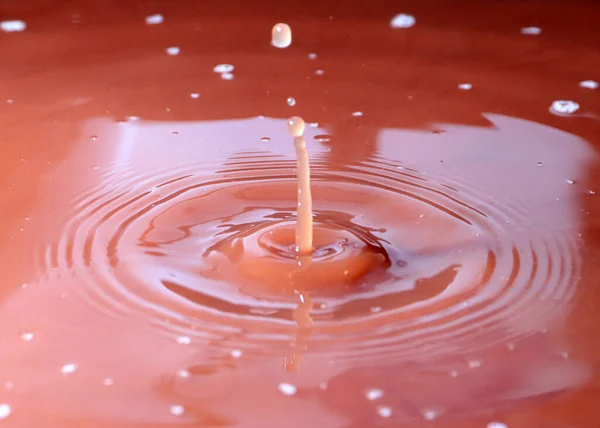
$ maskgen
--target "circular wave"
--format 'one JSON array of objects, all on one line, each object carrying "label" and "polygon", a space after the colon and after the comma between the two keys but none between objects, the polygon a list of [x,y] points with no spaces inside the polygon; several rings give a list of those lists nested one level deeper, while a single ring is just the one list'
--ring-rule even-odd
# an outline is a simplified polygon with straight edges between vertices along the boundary
[{"label": "circular wave", "polygon": [[[465,353],[503,342],[511,342],[532,333],[531,324],[523,321],[523,316],[533,315],[541,326],[550,320],[553,312],[569,303],[579,274],[577,244],[568,232],[549,233],[539,228],[525,208],[508,200],[498,200],[473,184],[451,177],[436,177],[385,159],[373,158],[358,165],[333,168],[317,157],[311,164],[316,224],[334,224],[380,249],[389,259],[385,274],[367,278],[340,293],[314,292],[309,356],[312,352],[343,362],[354,363],[431,357],[450,351]],[[195,342],[227,341],[227,346],[259,354],[268,346],[285,346],[298,330],[293,314],[299,303],[298,295],[250,292],[228,276],[229,269],[207,255],[222,242],[278,224],[293,221],[295,214],[295,160],[260,152],[241,152],[219,166],[197,161],[160,170],[142,171],[118,169],[107,174],[101,184],[74,199],[59,239],[40,251],[40,267],[48,279],[57,275],[76,278],[77,287],[70,291],[93,309],[112,317],[125,317],[134,312],[142,313],[164,334],[184,336]]]}]

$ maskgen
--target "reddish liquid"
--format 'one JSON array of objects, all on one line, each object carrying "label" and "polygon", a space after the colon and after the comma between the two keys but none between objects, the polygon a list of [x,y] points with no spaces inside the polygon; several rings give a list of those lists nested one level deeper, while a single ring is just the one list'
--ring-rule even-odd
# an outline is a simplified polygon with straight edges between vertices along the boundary
[{"label": "reddish liquid", "polygon": [[[497,421],[511,427],[597,427],[599,303],[599,90],[579,87],[580,80],[600,80],[597,30],[600,5],[569,2],[421,2],[384,6],[359,2],[285,4],[165,2],[102,5],[81,1],[51,4],[40,1],[2,5],[2,19],[21,19],[28,24],[24,32],[1,33],[3,54],[1,115],[0,259],[2,263],[0,322],[0,423],[15,427],[280,426],[365,427],[369,426],[482,427]],[[293,249],[296,206],[295,153],[285,122],[293,114],[319,124],[305,129],[311,167],[316,250],[310,265],[298,266]],[[292,46],[280,50],[270,45],[271,27],[282,20],[295,32]],[[575,100],[581,108],[562,117],[548,110],[554,100]],[[390,28],[390,20],[400,12],[416,16],[412,28]],[[212,71],[217,64],[233,64],[232,78]],[[165,22],[147,26],[146,16],[162,13]],[[541,35],[521,34],[521,27],[541,27]]]}]

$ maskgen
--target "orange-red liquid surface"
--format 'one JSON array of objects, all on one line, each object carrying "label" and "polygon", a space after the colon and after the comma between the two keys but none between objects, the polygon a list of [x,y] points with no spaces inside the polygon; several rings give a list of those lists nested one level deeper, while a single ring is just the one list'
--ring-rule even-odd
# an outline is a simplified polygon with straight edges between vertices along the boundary
[{"label": "orange-red liquid surface", "polygon": [[[301,2],[55,1],[0,2],[0,21],[25,21],[25,30],[0,33],[0,419],[6,427],[295,427],[596,428],[600,423],[600,310],[600,90],[588,81],[600,81],[600,5],[593,2],[442,2]],[[286,119],[300,115],[308,123],[304,134],[311,162],[315,253],[306,265],[294,255],[294,227],[297,207],[295,150]],[[271,46],[271,29],[278,21],[290,24],[294,37],[289,48]],[[402,12],[416,19],[409,28],[393,28],[391,21]]]}]

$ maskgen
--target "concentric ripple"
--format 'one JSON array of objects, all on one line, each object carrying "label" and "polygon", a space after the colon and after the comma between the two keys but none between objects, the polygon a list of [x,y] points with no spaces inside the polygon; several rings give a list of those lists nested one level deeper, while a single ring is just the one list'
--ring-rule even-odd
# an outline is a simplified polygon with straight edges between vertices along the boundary
[{"label": "concentric ripple", "polygon": [[[333,270],[347,274],[352,281],[332,281],[324,271],[311,273],[315,283],[303,290],[286,289],[286,271],[259,264],[265,254],[290,260],[295,209],[295,159],[260,152],[239,152],[219,166],[198,160],[157,171],[120,170],[106,175],[101,185],[77,197],[59,239],[44,249],[42,270],[48,275],[65,275],[78,279],[72,293],[109,317],[125,317],[133,312],[143,314],[165,334],[189,336],[193,342],[237,340],[236,347],[252,354],[270,345],[284,346],[297,331],[293,313],[300,301],[295,291],[309,292],[314,303],[312,332],[309,351],[350,363],[434,355],[456,349],[466,352],[475,348],[515,340],[531,333],[531,325],[522,317],[531,315],[542,325],[571,298],[580,267],[575,242],[569,233],[537,231],[530,213],[517,203],[496,200],[473,184],[448,177],[436,177],[386,159],[374,158],[356,166],[330,167],[322,157],[312,161],[315,226],[326,236],[315,255],[314,266],[339,263]],[[362,265],[344,262],[359,254],[371,254]]]}]

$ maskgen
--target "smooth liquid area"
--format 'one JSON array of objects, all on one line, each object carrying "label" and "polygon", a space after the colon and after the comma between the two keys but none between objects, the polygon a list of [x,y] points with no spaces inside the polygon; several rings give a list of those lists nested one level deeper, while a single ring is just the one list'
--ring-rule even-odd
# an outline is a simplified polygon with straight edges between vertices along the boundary
[{"label": "smooth liquid area", "polygon": [[[3,106],[3,201],[1,240],[3,271],[1,402],[9,406],[6,426],[307,426],[314,423],[326,427],[401,426],[485,427],[495,421],[510,426],[590,427],[597,401],[597,263],[598,95],[577,85],[594,71],[595,43],[581,22],[565,25],[565,15],[585,21],[599,17],[594,6],[571,6],[573,15],[558,7],[470,5],[472,13],[489,18],[480,24],[450,9],[412,8],[417,24],[407,29],[389,27],[398,10],[341,6],[339,10],[313,9],[323,20],[292,23],[295,44],[284,50],[273,49],[263,36],[277,19],[253,4],[252,15],[210,15],[182,4],[162,4],[163,24],[151,26],[143,21],[157,10],[96,11],[82,3],[80,9],[14,9],[29,24],[25,32],[5,34],[7,91],[13,101]],[[285,128],[292,111],[308,120],[305,137],[311,159],[316,263],[298,267],[292,246],[297,209],[295,152]],[[575,99],[581,106],[574,116],[555,116],[547,109],[555,99]],[[543,31],[536,40],[518,31],[536,16]],[[234,64],[233,79],[225,79],[213,70],[217,64]],[[231,24],[244,22],[251,37],[232,37]],[[179,55],[166,55],[165,49],[176,44],[181,43]],[[472,81],[471,91],[457,88]]]}]

